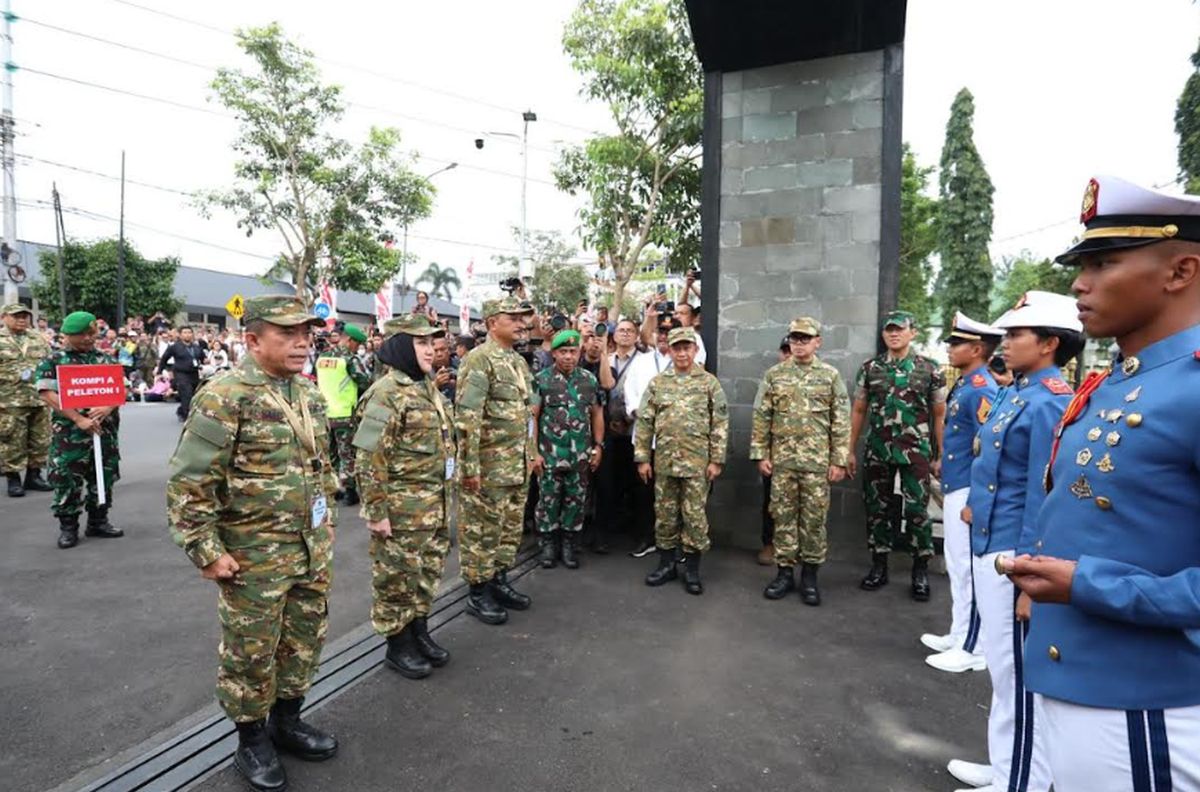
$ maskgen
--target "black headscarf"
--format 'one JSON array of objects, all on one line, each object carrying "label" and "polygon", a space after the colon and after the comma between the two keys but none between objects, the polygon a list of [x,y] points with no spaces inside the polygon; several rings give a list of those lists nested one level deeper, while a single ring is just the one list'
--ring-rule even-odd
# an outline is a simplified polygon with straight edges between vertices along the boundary
[{"label": "black headscarf", "polygon": [[426,375],[418,363],[413,342],[414,337],[404,333],[396,333],[384,341],[376,356],[377,360],[407,375],[415,382],[421,381]]}]

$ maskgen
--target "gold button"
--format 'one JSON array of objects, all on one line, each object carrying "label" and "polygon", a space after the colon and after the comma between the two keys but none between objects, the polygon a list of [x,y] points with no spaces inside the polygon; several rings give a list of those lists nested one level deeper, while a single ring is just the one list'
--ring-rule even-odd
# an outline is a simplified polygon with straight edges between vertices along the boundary
[{"label": "gold button", "polygon": [[1131,427],[1137,427],[1141,425],[1143,419],[1141,413],[1132,413],[1126,417],[1126,423]]},{"label": "gold button", "polygon": [[1048,655],[1051,660],[1056,662],[1060,661],[1061,657],[1061,653],[1059,649],[1055,646],[1051,645],[1048,650]]},{"label": "gold button", "polygon": [[1102,496],[1095,497],[1095,501],[1098,507],[1103,510],[1110,510],[1112,506],[1111,500],[1106,497]]}]

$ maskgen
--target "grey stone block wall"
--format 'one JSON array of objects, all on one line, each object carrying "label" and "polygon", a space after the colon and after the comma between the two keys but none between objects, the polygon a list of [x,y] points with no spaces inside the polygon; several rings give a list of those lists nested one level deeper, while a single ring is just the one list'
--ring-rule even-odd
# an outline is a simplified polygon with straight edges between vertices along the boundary
[{"label": "grey stone block wall", "polygon": [[[748,456],[751,410],[758,383],[766,369],[776,362],[778,345],[792,317],[811,314],[823,323],[822,358],[839,368],[850,389],[858,366],[876,350],[879,305],[884,83],[884,52],[874,51],[723,74],[722,83],[719,255],[718,374],[731,405],[730,461],[711,498],[713,538],[728,543],[753,546],[758,540],[759,476]],[[861,515],[861,502],[857,485],[835,488],[831,518]]]}]

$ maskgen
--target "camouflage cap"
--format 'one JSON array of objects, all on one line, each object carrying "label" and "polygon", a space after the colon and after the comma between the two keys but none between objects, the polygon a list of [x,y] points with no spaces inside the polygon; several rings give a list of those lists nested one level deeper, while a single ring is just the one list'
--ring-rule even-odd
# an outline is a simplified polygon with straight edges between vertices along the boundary
[{"label": "camouflage cap", "polygon": [[445,332],[441,327],[431,324],[427,316],[420,314],[404,314],[391,319],[384,323],[383,331],[386,339],[399,333],[417,337],[440,336]]},{"label": "camouflage cap", "polygon": [[565,329],[558,332],[554,337],[551,343],[552,350],[565,346],[572,347],[578,347],[582,338],[578,331],[571,329]]},{"label": "camouflage cap", "polygon": [[678,343],[687,342],[695,343],[696,337],[694,330],[690,327],[677,327],[670,331],[668,337],[668,345],[673,346]]},{"label": "camouflage cap", "polygon": [[821,325],[817,320],[811,317],[803,316],[793,319],[789,325],[789,334],[802,334],[816,337],[821,335]]},{"label": "camouflage cap", "polygon": [[364,343],[367,341],[367,337],[363,330],[354,325],[345,325],[343,332],[350,338],[360,343]]},{"label": "camouflage cap", "polygon": [[882,327],[895,326],[906,328],[910,328],[915,326],[915,318],[913,314],[907,311],[899,310],[894,310],[885,315]]},{"label": "camouflage cap", "polygon": [[484,319],[500,314],[526,315],[534,313],[533,307],[528,303],[520,301],[515,297],[511,295],[501,298],[483,301],[483,315]]},{"label": "camouflage cap", "polygon": [[17,315],[21,313],[27,313],[32,314],[32,309],[19,303],[11,303],[3,306],[0,310],[0,314],[5,315]]},{"label": "camouflage cap", "polygon": [[241,321],[245,324],[258,320],[285,327],[304,324],[323,325],[325,321],[307,311],[302,301],[298,297],[283,295],[269,295],[249,298],[244,301],[244,313]]},{"label": "camouflage cap", "polygon": [[82,334],[87,332],[95,326],[97,319],[93,314],[83,311],[76,311],[66,316],[63,321],[60,329],[63,334],[68,335]]}]

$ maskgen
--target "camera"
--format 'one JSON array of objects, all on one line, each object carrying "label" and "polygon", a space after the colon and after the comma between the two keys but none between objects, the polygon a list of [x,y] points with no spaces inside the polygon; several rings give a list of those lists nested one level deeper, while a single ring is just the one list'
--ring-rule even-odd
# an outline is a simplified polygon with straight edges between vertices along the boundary
[{"label": "camera", "polygon": [[675,305],[674,301],[664,301],[656,304],[654,307],[655,312],[661,315],[673,314],[675,309]]},{"label": "camera", "polygon": [[556,313],[550,320],[551,328],[556,332],[560,331],[567,327],[568,323],[568,320],[566,316],[560,313]]},{"label": "camera", "polygon": [[694,280],[699,280],[701,276],[701,271],[699,267],[693,267],[688,270],[687,276]]},{"label": "camera", "polygon": [[596,323],[594,332],[597,337],[605,337],[608,332],[608,327],[606,323],[602,322]]},{"label": "camera", "polygon": [[517,276],[511,276],[500,281],[498,285],[500,289],[510,294],[514,293],[522,287],[522,280]]}]

